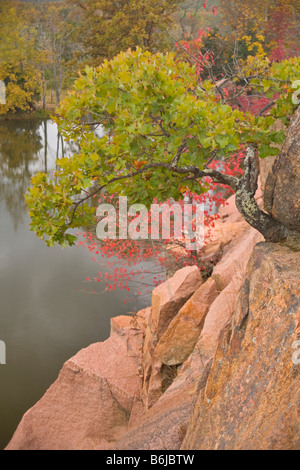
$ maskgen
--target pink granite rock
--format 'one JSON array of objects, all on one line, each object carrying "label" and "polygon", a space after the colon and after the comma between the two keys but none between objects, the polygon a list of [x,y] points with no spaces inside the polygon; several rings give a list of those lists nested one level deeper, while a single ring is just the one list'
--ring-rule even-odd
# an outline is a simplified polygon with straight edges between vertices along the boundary
[{"label": "pink granite rock", "polygon": [[229,197],[225,203],[225,205],[220,207],[219,212],[220,217],[223,219],[225,219],[230,216],[237,213],[238,211],[235,203],[235,199],[236,199],[235,195],[233,195]]},{"label": "pink granite rock", "polygon": [[204,325],[199,339],[195,347],[195,351],[202,357],[209,359],[212,358],[216,350],[220,334],[228,322],[231,320],[235,310],[240,289],[243,282],[243,278],[235,277],[220,294],[212,304],[206,317]]},{"label": "pink granite rock", "polygon": [[219,221],[215,222],[213,227],[209,227],[206,231],[206,235],[209,247],[210,242],[215,244],[219,243],[223,246],[227,245],[234,239],[240,235],[248,229],[249,227],[248,223],[244,220],[242,220],[233,223],[229,222],[225,222]]},{"label": "pink granite rock", "polygon": [[299,363],[292,355],[297,342],[299,332],[298,328],[300,316],[300,253],[292,251],[277,244],[264,243],[256,247],[247,268],[247,272],[232,321],[221,334],[207,383],[198,395],[193,413],[182,448],[184,450],[271,450],[300,450],[299,391]]},{"label": "pink granite rock", "polygon": [[143,335],[138,329],[127,328],[122,337],[115,333],[106,342],[95,344],[81,351],[64,365],[56,381],[37,404],[25,414],[11,441],[6,450],[91,450],[98,446],[107,449],[127,431],[128,425],[132,412],[136,413],[136,407],[140,397],[141,377],[141,352]]},{"label": "pink granite rock", "polygon": [[178,450],[185,436],[189,421],[192,415],[195,397],[205,388],[214,353],[217,347],[219,335],[223,328],[233,315],[240,285],[236,281],[234,285],[229,286],[214,301],[206,317],[203,329],[205,333],[198,342],[192,353],[187,360],[177,371],[178,375],[167,389],[144,415],[141,423],[134,427],[116,442],[114,450],[159,450],[163,449],[172,450]]},{"label": "pink granite rock", "polygon": [[162,363],[155,355],[155,349],[160,338],[166,330],[172,320],[186,302],[203,282],[199,271],[196,266],[188,266],[176,272],[174,276],[161,285],[154,289],[152,296],[152,308],[145,334],[143,354],[143,370],[144,374],[142,390],[142,398],[146,409],[150,409],[163,393],[165,380],[162,370]]},{"label": "pink granite rock", "polygon": [[151,308],[147,308],[139,311],[135,314],[129,315],[124,315],[112,318],[110,322],[111,324],[111,335],[114,333],[122,334],[126,328],[138,328],[144,331],[146,330],[149,318],[151,312]]},{"label": "pink granite rock", "polygon": [[152,330],[155,330],[157,337],[160,338],[163,334],[174,317],[185,303],[203,282],[199,270],[196,266],[188,266],[176,272],[174,276],[161,285],[154,289],[152,296],[152,311],[151,318]]},{"label": "pink granite rock", "polygon": [[164,364],[171,366],[181,364],[186,360],[193,350],[198,339],[203,326],[206,315],[211,305],[219,294],[214,280],[210,278],[201,286],[197,290],[181,309],[175,317],[160,340],[155,350],[155,356]]},{"label": "pink granite rock", "polygon": [[205,386],[209,370],[209,364],[199,363],[194,361],[187,371],[180,372],[171,385],[150,409],[145,414],[139,424],[131,429],[115,443],[114,450],[179,450],[184,438],[189,421],[192,415],[194,401],[201,388]]},{"label": "pink granite rock", "polygon": [[256,244],[264,240],[263,236],[256,230],[250,227],[246,232],[242,233],[240,237],[235,238],[226,248],[220,262],[216,266],[213,271],[212,277],[216,282],[219,290],[224,289],[234,278],[238,278],[242,279],[246,271],[246,269],[249,259]]}]

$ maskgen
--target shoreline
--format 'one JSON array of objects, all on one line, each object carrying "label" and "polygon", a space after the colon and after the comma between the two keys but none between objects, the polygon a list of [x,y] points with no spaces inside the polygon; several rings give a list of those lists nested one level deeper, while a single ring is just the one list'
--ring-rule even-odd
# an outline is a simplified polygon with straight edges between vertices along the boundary
[{"label": "shoreline", "polygon": [[47,119],[45,120],[51,119],[51,116],[55,114],[55,110],[53,110],[53,113],[50,109],[42,110],[44,109],[39,109],[39,110],[27,113],[11,113],[0,115],[0,122],[3,122],[17,120],[26,120],[43,119]]}]

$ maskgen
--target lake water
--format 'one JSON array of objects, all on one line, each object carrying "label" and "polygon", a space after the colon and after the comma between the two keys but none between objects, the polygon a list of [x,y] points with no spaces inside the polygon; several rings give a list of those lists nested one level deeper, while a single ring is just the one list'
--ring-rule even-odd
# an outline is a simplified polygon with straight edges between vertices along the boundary
[{"label": "lake water", "polygon": [[145,306],[149,299],[145,299],[138,304],[132,299],[124,306],[123,301],[128,298],[128,292],[117,291],[100,295],[88,295],[78,291],[87,287],[86,277],[94,278],[99,270],[99,266],[93,263],[89,251],[82,247],[73,247],[62,251],[60,247],[49,248],[29,230],[29,221],[23,196],[30,183],[31,176],[37,171],[50,171],[55,168],[56,158],[71,150],[63,146],[55,124],[50,121],[31,121],[18,121],[0,122],[0,339],[6,343],[7,355],[7,365],[0,365],[0,449],[3,449],[10,439],[24,413],[39,400],[47,389],[56,378],[64,362],[78,351],[94,342],[103,341],[109,336],[110,326],[110,318]]}]

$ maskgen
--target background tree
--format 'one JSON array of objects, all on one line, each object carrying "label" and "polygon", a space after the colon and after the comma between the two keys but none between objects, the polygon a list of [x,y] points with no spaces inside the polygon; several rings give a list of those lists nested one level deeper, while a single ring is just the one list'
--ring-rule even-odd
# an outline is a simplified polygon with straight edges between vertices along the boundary
[{"label": "background tree", "polygon": [[91,58],[97,65],[104,59],[110,59],[121,51],[140,46],[152,52],[161,51],[170,48],[170,41],[166,32],[171,29],[174,23],[172,16],[181,2],[180,0],[155,0],[151,1],[145,0],[121,0],[117,2],[109,0],[67,0],[73,11],[73,16],[80,25],[77,36],[87,57]]},{"label": "background tree", "polygon": [[274,58],[280,60],[297,55],[299,51],[299,30],[300,8],[298,0],[253,0],[249,1],[235,0],[219,0],[223,18],[230,27],[232,32],[231,36],[237,38],[241,38],[245,35],[255,36],[256,33],[265,35],[265,44],[268,51],[271,52],[279,47],[281,48],[281,56],[275,55]]},{"label": "background tree", "polygon": [[[56,98],[56,103],[58,106],[61,100],[61,96],[63,85],[66,85],[66,75],[72,73],[72,61],[77,45],[75,39],[75,34],[77,26],[72,20],[70,16],[70,9],[63,3],[57,2],[53,2],[48,5],[42,4],[37,11],[37,20],[36,27],[39,32],[38,37],[40,40],[40,48],[46,52],[48,77],[53,79],[53,83],[55,88]],[[76,72],[79,67],[76,63]]]},{"label": "background tree", "polygon": [[219,0],[186,0],[188,1],[181,2],[175,15],[176,21],[178,25],[177,29],[174,34],[177,34],[177,40],[182,39],[195,39],[198,35],[199,28],[204,28],[206,31],[208,25],[210,30],[216,28],[221,29],[221,20],[219,15],[218,17],[219,5]]},{"label": "background tree", "polygon": [[0,105],[0,114],[4,114],[8,112],[23,111],[29,111],[33,109],[36,102],[39,98],[41,90],[41,77],[40,70],[35,67],[37,60],[37,52],[35,47],[36,31],[31,28],[25,11],[21,8],[19,4],[3,1],[0,5],[1,26],[0,29],[0,80],[4,81],[6,86],[6,94],[7,98],[6,105]]}]

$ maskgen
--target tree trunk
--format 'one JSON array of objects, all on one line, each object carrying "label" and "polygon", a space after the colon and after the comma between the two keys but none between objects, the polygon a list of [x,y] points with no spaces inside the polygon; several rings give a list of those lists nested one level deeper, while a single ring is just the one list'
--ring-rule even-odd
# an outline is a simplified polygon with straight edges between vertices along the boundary
[{"label": "tree trunk", "polygon": [[46,108],[46,82],[44,70],[44,68],[43,66],[42,73],[42,104],[44,111]]},{"label": "tree trunk", "polygon": [[47,124],[47,120],[44,120],[44,159],[45,171],[46,175],[48,171],[48,141]]},{"label": "tree trunk", "polygon": [[244,175],[239,181],[235,189],[236,195],[236,204],[239,211],[248,223],[262,233],[267,241],[277,243],[284,243],[294,249],[300,249],[300,207],[299,203],[300,199],[300,108],[298,108],[287,133],[286,140],[279,155],[275,161],[271,172],[267,180],[265,197],[268,213],[261,210],[258,206],[254,196],[258,186],[257,182],[259,173],[259,165],[255,149],[252,145],[248,147],[245,162]]},{"label": "tree trunk", "polygon": [[55,63],[53,67],[54,67],[54,79],[55,83],[56,101],[56,105],[59,106],[61,99],[62,78],[62,65],[60,61],[57,62],[59,63]]}]

